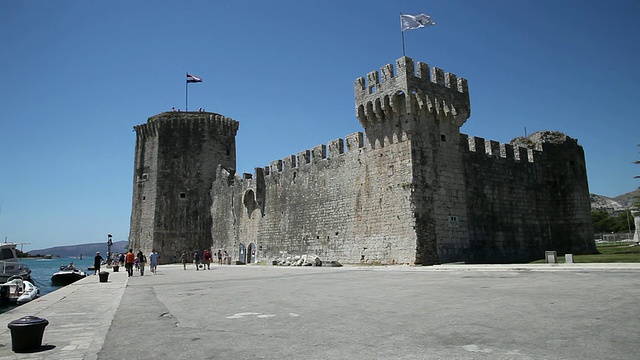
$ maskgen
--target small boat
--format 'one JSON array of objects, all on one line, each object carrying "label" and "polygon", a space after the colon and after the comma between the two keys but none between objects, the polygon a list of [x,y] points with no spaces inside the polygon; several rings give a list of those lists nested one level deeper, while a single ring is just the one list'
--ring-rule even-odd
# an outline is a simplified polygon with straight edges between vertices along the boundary
[{"label": "small boat", "polygon": [[53,274],[51,280],[52,284],[59,285],[67,285],[86,277],[86,273],[79,269],[75,268],[72,262],[71,264],[67,265],[61,265],[60,270]]},{"label": "small boat", "polygon": [[40,291],[31,281],[24,280],[19,276],[13,276],[5,283],[0,285],[0,302],[6,303],[7,302],[13,304],[23,304],[32,300],[38,296]]},{"label": "small boat", "polygon": [[31,270],[24,264],[20,262],[16,252],[17,243],[0,243],[0,284],[5,283],[13,276],[20,276],[24,280],[30,280]]}]

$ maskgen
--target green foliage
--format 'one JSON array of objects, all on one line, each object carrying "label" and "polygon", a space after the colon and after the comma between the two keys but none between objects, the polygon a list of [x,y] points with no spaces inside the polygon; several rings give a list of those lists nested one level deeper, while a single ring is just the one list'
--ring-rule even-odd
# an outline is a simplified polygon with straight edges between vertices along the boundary
[{"label": "green foliage", "polygon": [[624,232],[629,230],[631,226],[631,231],[635,230],[635,226],[631,212],[629,210],[613,215],[611,215],[604,211],[592,211],[592,219],[595,233],[611,233]]},{"label": "green foliage", "polygon": [[[640,246],[634,246],[629,243],[601,243],[597,244],[597,249],[601,254],[581,255],[574,255],[573,258],[574,263],[640,263]],[[561,264],[565,262],[565,256],[559,256],[557,261]],[[538,263],[543,264],[546,260],[538,260],[531,263]]]},{"label": "green foliage", "polygon": [[602,254],[590,255],[578,255],[574,256],[574,261],[577,263],[636,263],[640,262],[640,246],[632,246],[628,243],[604,243],[597,245],[597,249]]}]

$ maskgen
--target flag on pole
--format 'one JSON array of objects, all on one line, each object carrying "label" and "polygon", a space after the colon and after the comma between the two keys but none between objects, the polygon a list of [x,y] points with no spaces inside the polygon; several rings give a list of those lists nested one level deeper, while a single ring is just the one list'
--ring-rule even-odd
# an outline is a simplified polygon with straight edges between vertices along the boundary
[{"label": "flag on pole", "polygon": [[204,81],[202,79],[202,78],[192,75],[187,73],[186,82],[189,83],[195,83]]},{"label": "flag on pole", "polygon": [[412,30],[428,26],[435,26],[435,22],[431,20],[431,16],[426,14],[412,15],[405,14],[401,14],[401,27],[402,31],[408,30]]}]

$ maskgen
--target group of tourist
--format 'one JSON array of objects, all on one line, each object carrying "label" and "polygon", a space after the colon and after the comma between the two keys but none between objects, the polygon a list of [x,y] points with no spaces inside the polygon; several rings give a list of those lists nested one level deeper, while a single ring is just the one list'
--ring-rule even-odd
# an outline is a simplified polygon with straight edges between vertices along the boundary
[{"label": "group of tourist", "polygon": [[[139,271],[141,276],[144,275],[146,263],[150,261],[150,271],[155,274],[157,270],[158,260],[158,253],[153,248],[148,257],[140,250],[134,256],[133,249],[129,249],[126,254],[119,254],[114,262],[114,265],[124,266],[127,272],[129,277],[133,276],[134,270]],[[211,249],[205,249],[201,256],[198,250],[194,251],[192,257],[196,270],[205,269],[210,270],[210,266],[215,256],[219,265],[225,264],[230,255],[226,252],[219,249],[216,253],[212,253]],[[187,270],[188,255],[186,251],[183,251],[180,258],[184,269]],[[98,252],[95,258],[96,275],[99,271],[100,265],[103,259]]]},{"label": "group of tourist", "polygon": [[[172,107],[172,112],[181,112],[181,111],[178,107],[177,109],[174,107]],[[200,108],[199,107],[198,112],[205,112],[204,108]]]},{"label": "group of tourist", "polygon": [[[214,255],[217,256],[218,264],[222,265],[226,260],[229,256],[226,250],[224,251],[219,249],[216,254],[212,253],[211,249],[205,249],[201,256],[198,250],[195,250],[192,256],[193,260],[196,270],[200,270],[200,268],[210,270],[210,266],[213,259]],[[180,259],[183,265],[184,270],[187,270],[188,255],[186,251],[183,251],[181,255]]]},{"label": "group of tourist", "polygon": [[[129,249],[126,254],[120,254],[118,261],[120,265],[125,267],[129,277],[133,276],[134,269],[140,272],[140,276],[144,275],[145,268],[147,261],[147,256],[140,249],[134,256],[133,249]],[[158,254],[155,249],[152,249],[151,253],[149,254],[148,259],[150,263],[150,271],[155,274],[157,270],[158,260]]]}]

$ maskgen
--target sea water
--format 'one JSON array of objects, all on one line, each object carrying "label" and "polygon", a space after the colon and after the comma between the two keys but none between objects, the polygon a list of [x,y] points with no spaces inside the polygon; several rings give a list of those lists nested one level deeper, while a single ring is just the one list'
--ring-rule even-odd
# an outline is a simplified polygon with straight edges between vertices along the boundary
[{"label": "sea water", "polygon": [[[67,265],[73,262],[74,266],[79,269],[86,272],[88,276],[93,275],[95,271],[88,271],[87,268],[93,266],[94,261],[93,257],[83,257],[82,259],[78,258],[64,258],[42,259],[21,259],[21,262],[28,266],[31,270],[31,279],[34,284],[40,291],[40,296],[50,293],[66,285],[52,285],[51,280],[52,275],[59,270],[62,265]],[[0,313],[5,312],[15,307],[15,305],[0,305]]]}]

